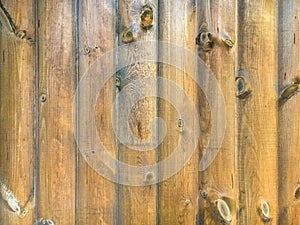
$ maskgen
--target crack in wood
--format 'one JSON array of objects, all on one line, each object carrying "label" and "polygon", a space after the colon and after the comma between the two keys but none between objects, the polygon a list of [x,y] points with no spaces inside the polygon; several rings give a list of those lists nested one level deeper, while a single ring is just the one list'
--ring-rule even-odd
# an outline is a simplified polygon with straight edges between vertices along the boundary
[{"label": "crack in wood", "polygon": [[16,37],[20,39],[21,39],[25,38],[26,34],[26,31],[24,30],[18,30],[12,18],[1,2],[0,3],[0,28],[4,30],[5,32],[9,34],[13,34]]},{"label": "crack in wood", "polygon": [[16,28],[15,24],[14,24],[12,19],[8,12],[4,7],[2,3],[0,1],[0,18],[1,28],[4,28],[7,32],[11,33],[15,33],[17,29]]}]

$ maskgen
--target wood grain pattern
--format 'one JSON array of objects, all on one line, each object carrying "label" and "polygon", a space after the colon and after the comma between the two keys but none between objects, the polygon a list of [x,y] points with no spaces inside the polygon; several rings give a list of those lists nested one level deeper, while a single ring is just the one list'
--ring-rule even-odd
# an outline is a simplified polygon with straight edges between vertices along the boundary
[{"label": "wood grain pattern", "polygon": [[[197,208],[198,182],[198,153],[197,149],[186,164],[178,173],[159,184],[159,224],[196,224]],[[186,0],[184,1],[159,1],[159,40],[169,42],[176,45],[194,52],[196,48],[195,43],[195,14],[195,1]],[[176,148],[179,142],[184,140],[191,141],[199,138],[196,136],[187,136],[184,130],[193,129],[193,127],[187,127],[183,126],[183,131],[179,130],[178,123],[179,119],[183,119],[183,125],[185,115],[179,115],[181,109],[185,104],[184,99],[178,94],[165,85],[159,86],[159,92],[165,92],[169,95],[176,95],[178,105],[174,106],[166,100],[159,101],[159,116],[165,121],[167,129],[166,137],[159,147],[159,161],[167,159]],[[197,87],[190,74],[180,68],[165,64],[160,64],[159,71],[159,76],[168,80],[175,82],[186,94],[191,101],[196,105],[197,103],[197,97],[196,93]],[[178,52],[178,54],[170,56],[170,49],[160,49],[160,57],[165,56],[172,57],[171,62],[180,58],[184,66],[190,62],[185,61],[185,52]],[[184,146],[176,157],[184,158],[186,150]],[[179,163],[180,159],[176,158],[171,166],[175,167]],[[167,171],[172,168],[166,168]],[[166,171],[159,171],[162,173]]]},{"label": "wood grain pattern", "polygon": [[7,203],[0,197],[0,224],[33,224],[34,212],[34,200],[33,196],[34,180],[33,172],[34,164],[33,124],[33,112],[34,107],[33,103],[34,77],[34,64],[35,50],[34,45],[27,41],[27,38],[34,38],[34,12],[33,1],[29,0],[21,1],[0,1],[17,29],[22,29],[27,31],[27,35],[22,40],[6,29],[4,18],[1,17],[0,38],[0,178],[10,190],[17,200],[22,211],[25,209],[28,210],[27,214],[21,215],[22,219],[16,214],[12,212]]},{"label": "wood grain pattern", "polygon": [[[263,219],[266,221],[268,218],[261,218],[258,212],[262,201],[266,201],[269,206],[270,213],[266,216],[274,223],[277,219],[277,176],[275,175],[277,172],[277,109],[276,80],[276,22],[275,24],[276,1],[266,1],[262,0],[253,2],[245,1],[238,1],[238,51],[237,76],[241,77],[238,82],[237,88],[240,93],[237,102],[237,135],[239,187],[239,201],[240,205],[239,224],[264,224]],[[252,93],[245,95],[246,91]]]},{"label": "wood grain pattern", "polygon": [[[136,151],[127,146],[141,146],[140,142],[150,139],[152,135],[157,135],[152,133],[150,123],[156,115],[156,99],[149,97],[142,99],[132,106],[131,112],[129,116],[129,120],[130,128],[133,134],[139,141],[133,141],[129,134],[127,143],[118,143],[119,159],[122,162],[139,167],[147,166],[155,163],[156,157],[156,150],[150,148],[145,144],[141,145],[150,151]],[[142,1],[120,0],[118,3],[119,19],[119,45],[125,44],[135,41],[147,41],[156,40],[157,30],[157,6],[155,1]],[[123,225],[156,224],[156,185],[149,185],[145,184],[146,185],[138,187],[121,185],[119,187],[119,218],[117,224]],[[138,87],[132,83],[144,77],[155,77],[157,73],[156,63],[144,63],[140,62],[137,56],[139,49],[134,49],[133,45],[128,47],[131,49],[126,57],[137,57],[136,62],[131,65],[126,67],[118,73],[121,80],[121,84],[120,91],[127,86],[132,90],[125,100],[129,100],[139,93],[144,87],[156,89],[155,85],[151,87],[142,85]],[[152,25],[149,29],[143,29],[141,24],[144,7],[148,7],[152,9],[153,20]],[[126,121],[127,123],[127,118],[120,116],[118,129],[126,136],[128,133],[122,124]],[[127,181],[132,174],[122,168],[120,180]],[[119,116],[124,108],[124,102],[119,102]],[[152,49],[148,51],[152,54],[155,54],[156,50],[155,44]],[[141,170],[142,176],[147,177],[148,171]],[[118,57],[124,57],[123,52],[119,52]]]},{"label": "wood grain pattern", "polygon": [[39,81],[39,121],[38,140],[39,154],[37,198],[37,219],[43,218],[50,219],[56,224],[66,225],[75,224],[75,189],[76,155],[73,130],[72,114],[73,100],[76,84],[75,62],[74,9],[73,1],[67,0],[60,1],[38,1],[38,39],[39,59],[38,63]]},{"label": "wood grain pattern", "polygon": [[[212,34],[213,38],[213,48],[208,52],[202,51],[201,47],[198,47],[199,55],[216,77],[221,88],[226,104],[226,131],[221,148],[217,156],[208,169],[199,173],[199,188],[200,192],[199,203],[199,224],[219,224],[222,219],[214,201],[223,198],[230,208],[231,212],[231,224],[236,224],[236,209],[238,204],[237,175],[236,170],[235,131],[235,105],[236,101],[235,96],[235,66],[236,60],[235,56],[237,48],[236,45],[232,48],[226,44],[223,40],[229,40],[233,43],[236,44],[236,0],[227,1],[219,0],[214,1],[200,0],[197,3],[197,26],[198,30],[197,35],[198,36],[205,32]],[[210,108],[207,102],[206,97],[203,93],[199,93],[200,103],[201,136],[200,143],[200,155],[205,149],[211,134],[211,125]],[[203,71],[198,71],[200,77]],[[211,85],[207,82],[206,86]]]},{"label": "wood grain pattern", "polygon": [[[279,205],[279,217],[278,224],[299,224],[300,218],[300,207],[299,196],[297,194],[297,188],[299,188],[300,182],[300,169],[299,165],[300,161],[299,148],[300,142],[300,108],[299,95],[297,95],[285,100],[283,99],[279,102],[278,129],[278,164],[279,172],[278,170],[279,191],[278,195]],[[279,97],[283,90],[290,86],[294,82],[300,80],[300,45],[299,32],[300,26],[299,22],[300,14],[300,1],[286,1],[280,0],[278,6],[278,77],[278,93]]]},{"label": "wood grain pattern", "polygon": [[[40,218],[49,219],[58,225],[85,224],[115,225],[232,224],[252,225],[265,224],[300,224],[300,171],[299,167],[300,121],[299,85],[300,81],[300,2],[296,0],[263,0],[251,1],[229,0],[190,0],[172,1],[144,0],[53,0],[2,0],[0,12],[0,189],[3,182],[14,195],[24,214],[18,215],[10,210],[4,196],[0,197],[0,225],[39,224]],[[95,106],[95,122],[99,137],[111,156],[129,165],[137,166],[137,177],[145,177],[143,186],[130,186],[114,183],[95,171],[75,145],[74,128],[80,138],[96,138],[88,128],[90,124],[78,121],[76,128],[73,118],[73,99],[79,81],[98,58],[113,48],[118,49],[106,66],[107,71],[113,70],[119,66],[125,57],[136,61],[114,74],[99,92]],[[191,51],[200,56],[219,82],[226,102],[226,131],[221,150],[206,171],[198,172],[199,161],[206,152],[206,147],[212,134],[212,112],[204,92],[195,83],[187,71],[163,63],[139,62],[141,50],[130,44],[140,41],[151,41],[155,40],[166,41]],[[124,114],[126,104],[143,92],[143,88],[153,89],[155,93],[174,95],[180,107],[188,108],[185,99],[165,84],[151,84],[139,80],[146,77],[160,77],[172,81],[181,87],[199,111],[201,121],[193,121],[194,126],[187,127],[184,115],[180,114],[178,107],[163,99],[152,97],[142,98],[132,106],[128,119]],[[199,139],[199,144],[191,158],[178,173],[158,184],[148,184],[157,180],[182,161],[175,159],[171,168],[157,167],[155,171],[146,171],[144,167],[166,159],[172,155],[180,140],[189,141]],[[151,124],[156,116],[165,121],[167,135],[157,148],[150,147],[150,137],[162,135],[161,124]],[[134,175],[116,163],[115,168],[109,168],[116,180],[127,183]],[[173,49],[155,45],[143,53],[154,55],[158,60],[170,54]],[[217,207],[221,200],[230,208],[230,222],[225,222]],[[185,60],[185,53],[171,54],[173,60],[190,66],[195,64]],[[112,123],[115,118],[117,125],[117,134],[125,135],[125,141],[115,136]],[[87,99],[93,99],[94,82],[90,80]],[[183,147],[178,156],[185,159],[187,147]],[[141,144],[149,151],[137,151],[133,149]],[[125,90],[130,91],[116,101],[116,96]],[[200,138],[194,131],[200,122]],[[130,51],[123,53],[122,48],[126,43]],[[187,136],[187,130],[193,130],[195,135]],[[113,118],[112,113],[114,103],[117,111]],[[289,86],[294,88],[294,92],[288,94]],[[203,75],[198,67],[198,78]],[[81,136],[81,130],[89,131]],[[208,79],[205,88],[211,83]],[[129,128],[135,137],[130,136]]]},{"label": "wood grain pattern", "polygon": [[[83,79],[86,72],[96,59],[104,55],[107,51],[111,50],[115,47],[116,25],[116,15],[115,17],[116,8],[114,0],[102,1],[86,0],[79,3],[79,25],[78,29],[79,45],[79,77]],[[78,217],[77,224],[93,224],[109,225],[116,224],[116,203],[117,199],[116,192],[116,185],[103,177],[90,167],[80,153],[78,168],[77,195],[78,206],[77,215]],[[116,158],[116,153],[114,135],[112,128],[111,113],[115,95],[115,75],[105,85],[99,93],[96,105],[95,121],[100,138],[109,153]],[[83,130],[86,125],[79,122],[78,130]],[[105,67],[114,67],[114,63],[110,64]],[[92,137],[88,132],[85,137]],[[91,87],[85,87],[89,89],[94,89]],[[112,58],[111,63],[116,59]],[[93,85],[93,82],[88,85]]]}]

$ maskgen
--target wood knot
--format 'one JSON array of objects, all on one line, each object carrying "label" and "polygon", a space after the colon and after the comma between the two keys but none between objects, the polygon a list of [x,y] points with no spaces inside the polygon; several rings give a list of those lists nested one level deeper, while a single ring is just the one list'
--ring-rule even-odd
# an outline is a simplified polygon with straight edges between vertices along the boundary
[{"label": "wood knot", "polygon": [[200,190],[200,194],[202,198],[199,198],[199,204],[207,205],[207,209],[204,209],[209,215],[213,220],[215,223],[213,224],[229,224],[232,222],[233,218],[235,218],[237,211],[236,201],[232,198],[228,196],[226,196],[222,193],[217,190],[210,188],[205,189],[207,190]]},{"label": "wood knot", "polygon": [[282,90],[279,97],[278,102],[279,106],[281,106],[291,98],[296,95],[299,91],[299,86],[300,82],[296,81],[298,82],[294,82],[289,85]]},{"label": "wood knot", "polygon": [[126,28],[128,29],[125,29],[122,35],[122,42],[125,43],[129,43],[134,41],[134,38],[133,33],[130,28]]},{"label": "wood knot", "polygon": [[143,6],[140,17],[140,26],[145,30],[149,30],[153,25],[153,11],[151,7],[146,5],[144,6]]},{"label": "wood knot", "polygon": [[261,200],[261,201],[257,209],[258,211],[258,213],[261,219],[264,223],[270,222],[271,221],[270,216],[270,209],[269,205],[265,200]]},{"label": "wood knot", "polygon": [[206,199],[208,195],[206,191],[201,191],[200,194],[203,199]]},{"label": "wood knot", "polygon": [[47,101],[47,96],[44,92],[42,95],[41,93],[40,100],[43,104],[44,103]]},{"label": "wood knot", "polygon": [[183,132],[184,128],[184,120],[181,118],[179,118],[177,122],[177,126],[180,132]]},{"label": "wood knot", "polygon": [[243,77],[238,76],[238,78],[237,76],[235,80],[236,86],[236,97],[240,99],[245,99],[249,97],[251,93],[251,90],[249,88],[247,83]]},{"label": "wood knot", "polygon": [[231,221],[231,215],[230,208],[226,202],[226,201],[222,199],[218,199],[216,202],[218,211],[220,215],[220,216],[222,219],[223,224],[226,223],[224,224],[229,224]]},{"label": "wood knot", "polygon": [[86,45],[84,48],[84,55],[89,55],[91,52],[91,48],[90,47]]},{"label": "wood knot", "polygon": [[38,223],[38,225],[55,225],[53,221],[49,219],[46,220],[46,219],[41,218]]},{"label": "wood knot", "polygon": [[22,39],[26,37],[26,31],[24,30],[17,30],[19,31],[15,31],[17,32],[15,33],[18,38]]},{"label": "wood knot", "polygon": [[297,82],[295,82],[293,83],[282,90],[281,95],[280,94],[281,99],[289,99],[298,93],[299,89],[299,83]]},{"label": "wood knot", "polygon": [[153,181],[155,177],[155,176],[154,172],[150,171],[148,171],[145,176],[144,182],[147,183],[149,183]]},{"label": "wood knot", "polygon": [[294,196],[296,200],[300,200],[300,186],[296,188]]},{"label": "wood knot", "polygon": [[8,197],[7,202],[9,206],[12,211],[18,214],[20,214],[21,210],[21,209],[18,202],[15,197],[11,195],[11,196]]},{"label": "wood knot", "polygon": [[188,207],[191,203],[190,199],[186,199],[184,203],[185,207]]},{"label": "wood knot", "polygon": [[221,39],[223,42],[224,43],[230,48],[233,48],[234,44],[234,43],[231,39],[231,38],[227,36],[223,36],[225,37],[221,37],[223,38]]},{"label": "wood knot", "polygon": [[203,52],[208,52],[212,51],[213,47],[214,47],[213,34],[207,31],[203,31],[199,33],[196,38],[196,43]]},{"label": "wood knot", "polygon": [[118,77],[117,75],[115,82],[115,84],[117,88],[121,88],[121,77]]}]

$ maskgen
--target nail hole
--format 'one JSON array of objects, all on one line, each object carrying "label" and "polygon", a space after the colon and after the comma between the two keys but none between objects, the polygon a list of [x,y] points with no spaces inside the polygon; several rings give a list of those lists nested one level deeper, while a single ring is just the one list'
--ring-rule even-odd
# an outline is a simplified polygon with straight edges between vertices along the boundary
[{"label": "nail hole", "polygon": [[94,154],[95,154],[95,150],[92,150],[91,153]]},{"label": "nail hole", "polygon": [[142,9],[140,18],[141,20],[141,27],[146,30],[150,29],[152,27],[153,23],[153,12],[152,8],[148,6],[144,6]]},{"label": "nail hole", "polygon": [[25,209],[22,213],[23,216],[25,216],[28,212],[29,211]]},{"label": "nail hole", "polygon": [[300,200],[300,186],[296,189],[295,194],[295,198],[298,200]]},{"label": "nail hole", "polygon": [[19,214],[18,213],[19,218],[23,218],[27,215],[28,211],[29,210],[25,209]]},{"label": "nail hole", "polygon": [[47,99],[47,95],[46,94],[42,94],[40,98],[41,102],[44,103],[45,103]]},{"label": "nail hole", "polygon": [[231,220],[231,218],[230,209],[228,205],[224,200],[220,199],[218,199],[217,202],[217,208],[221,216],[226,222],[230,222]]}]

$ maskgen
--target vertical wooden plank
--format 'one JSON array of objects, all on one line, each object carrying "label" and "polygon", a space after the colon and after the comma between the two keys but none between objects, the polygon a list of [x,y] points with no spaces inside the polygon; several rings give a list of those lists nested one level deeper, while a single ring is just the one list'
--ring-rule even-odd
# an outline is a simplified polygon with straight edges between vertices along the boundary
[{"label": "vertical wooden plank", "polygon": [[40,98],[39,105],[39,135],[38,140],[39,154],[37,198],[38,218],[50,219],[56,224],[75,224],[75,160],[76,154],[74,140],[72,117],[72,107],[75,90],[76,80],[74,47],[75,49],[74,22],[74,13],[73,1],[67,0],[61,1],[38,1],[38,39],[39,59],[38,63],[39,69],[39,94]]},{"label": "vertical wooden plank", "polygon": [[[34,159],[33,130],[33,102],[34,78],[35,62],[34,64],[35,50],[34,45],[27,39],[34,38],[35,11],[32,0],[26,0],[24,1],[3,1],[0,4],[0,67],[0,188],[2,196],[0,198],[0,224],[33,224],[34,212],[33,195],[34,175],[33,177]],[[9,190],[13,194],[17,203],[21,210],[19,214],[13,212],[6,201],[9,196]],[[25,30],[27,35],[16,37],[19,29]],[[13,26],[9,27],[8,18],[13,22]],[[9,33],[13,31],[16,33]],[[8,189],[4,190],[6,186]]]},{"label": "vertical wooden plank", "polygon": [[264,224],[264,222],[271,220],[276,224],[277,216],[277,126],[276,63],[276,1],[259,0],[261,1],[238,1],[238,69],[236,81],[237,89],[237,134],[239,186],[239,201],[240,205],[239,224]]},{"label": "vertical wooden plank", "polygon": [[[166,57],[171,58],[170,62],[182,61],[182,68],[177,68],[174,66],[162,63],[159,68],[159,76],[176,84],[186,95],[188,99],[196,105],[197,95],[196,96],[197,84],[192,80],[193,75],[184,70],[188,67],[190,62],[186,61],[186,51],[195,51],[195,1],[186,0],[184,1],[159,1],[159,41],[163,41],[172,44],[163,48],[160,48],[159,57],[164,58]],[[159,224],[196,224],[197,208],[198,182],[198,151],[195,151],[193,155],[181,169],[178,173],[159,184]],[[177,147],[179,142],[192,142],[196,139],[198,139],[197,135],[187,136],[189,130],[194,129],[191,124],[187,127],[186,119],[187,115],[181,115],[182,111],[181,109],[185,107],[186,102],[180,93],[172,90],[168,85],[164,84],[159,87],[159,93],[166,92],[168,97],[175,95],[177,100],[176,105],[172,105],[167,99],[162,99],[159,104],[159,115],[165,122],[167,129],[166,135],[162,143],[159,147],[159,158],[160,162],[167,159],[174,152]],[[188,149],[184,146],[177,151],[177,158],[175,158],[173,163],[170,167],[177,167],[181,160],[181,158],[185,158]],[[172,168],[161,168],[160,173],[162,174],[172,170]],[[172,45],[176,45],[176,54],[171,55]],[[194,145],[188,143],[188,147]],[[200,121],[193,121],[194,124]]]},{"label": "vertical wooden plank", "polygon": [[[118,127],[121,135],[124,134],[126,140],[118,143],[119,158],[120,162],[142,168],[156,163],[156,150],[146,143],[156,133],[151,130],[151,125],[152,119],[156,117],[156,97],[146,97],[133,104],[128,118],[124,117],[125,106],[126,102],[119,102],[119,115]],[[120,167],[120,175],[119,180],[121,184],[119,187],[119,220],[117,224],[123,225],[156,224],[156,184],[149,185],[157,175],[154,171],[140,170],[139,175],[145,177],[145,183],[142,182],[138,183],[131,182],[133,175],[125,168]],[[118,0],[119,22],[119,46],[137,41],[155,41],[157,33],[157,5],[155,0],[147,1]],[[119,71],[118,75],[120,82],[119,92],[129,87],[131,92],[125,100],[129,102],[145,88],[150,88],[156,91],[156,85],[149,86],[149,84],[136,85],[136,82],[146,77],[156,78],[157,68],[156,63],[139,62],[139,53],[142,54],[144,50],[138,49],[131,45],[128,52],[122,52],[119,47],[118,58],[136,58],[137,60],[131,65],[126,66],[123,70]],[[137,141],[131,137],[125,126],[128,121],[130,129]],[[155,43],[152,49],[148,49],[150,54],[155,55],[157,50]],[[142,147],[142,150],[133,150],[137,147]]]},{"label": "vertical wooden plank", "polygon": [[[80,1],[79,8],[79,61],[79,74],[81,79],[85,79],[85,74],[98,57],[103,57],[107,51],[112,50],[115,46],[116,33],[115,28],[116,18],[115,0],[102,1],[87,0]],[[115,184],[103,177],[90,167],[80,153],[79,161],[77,189],[78,197],[78,224],[96,224],[107,225],[116,224],[116,189]],[[112,156],[116,158],[116,153],[114,135],[112,128],[111,114],[115,96],[115,75],[105,85],[99,92],[96,108],[96,116],[95,120],[99,136],[103,144]],[[84,129],[85,124],[79,123],[79,132]],[[114,63],[105,67],[114,67]],[[91,90],[94,87],[84,87]],[[110,60],[114,62],[114,56]],[[105,71],[98,76],[104,75]],[[114,70],[114,68],[110,68],[107,70]],[[90,83],[91,86],[95,84]]]},{"label": "vertical wooden plank", "polygon": [[[237,185],[235,138],[235,61],[236,46],[234,46],[236,34],[236,0],[216,0],[212,1],[204,0],[197,0],[197,42],[199,55],[206,65],[217,79],[226,103],[226,131],[220,151],[210,166],[205,170],[199,173],[199,187],[200,191],[199,206],[199,224],[220,224],[221,221],[231,221],[231,224],[236,224],[236,205],[238,204]],[[206,96],[200,93],[200,106],[201,134],[200,149],[203,155],[205,151],[210,151],[206,147],[211,136],[211,124],[210,107],[207,102]],[[228,216],[220,211],[214,201],[220,201],[220,204],[226,204],[230,210]],[[205,87],[210,85],[208,79]],[[198,71],[200,76],[203,71]],[[209,46],[209,41],[211,44],[211,49]],[[212,118],[214,119],[222,119],[221,118]],[[218,124],[222,124],[221,120]]]},{"label": "vertical wooden plank", "polygon": [[299,34],[300,25],[299,21],[300,15],[300,2],[296,0],[285,1],[280,0],[278,4],[278,49],[277,53],[278,63],[278,83],[279,95],[278,136],[278,143],[279,149],[278,156],[279,172],[278,170],[279,191],[278,195],[279,201],[279,219],[278,224],[298,224],[300,220],[300,170],[299,166],[300,160],[299,150],[300,140],[300,108],[299,95],[292,96],[298,92],[292,88],[294,83],[300,82],[300,53]]}]

